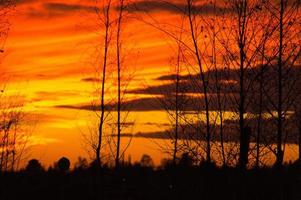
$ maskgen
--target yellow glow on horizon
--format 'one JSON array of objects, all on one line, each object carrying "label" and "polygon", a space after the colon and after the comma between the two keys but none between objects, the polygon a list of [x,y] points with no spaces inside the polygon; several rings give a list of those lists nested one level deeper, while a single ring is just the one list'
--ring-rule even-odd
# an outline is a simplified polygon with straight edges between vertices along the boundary
[{"label": "yellow glow on horizon", "polygon": [[[89,122],[97,123],[95,112],[84,110],[63,108],[63,106],[75,106],[90,105],[93,99],[98,99],[97,85],[91,81],[84,81],[83,79],[95,78],[97,74],[95,68],[100,69],[101,63],[98,59],[102,42],[101,30],[95,26],[97,19],[94,12],[74,10],[58,11],[47,10],[45,3],[56,3],[79,4],[83,6],[92,6],[91,2],[86,0],[82,1],[74,0],[67,1],[57,0],[45,0],[41,1],[30,1],[18,4],[11,17],[11,29],[5,45],[5,50],[1,59],[0,70],[6,78],[4,82],[8,82],[8,88],[5,92],[7,96],[17,94],[21,96],[24,101],[24,111],[31,115],[33,121],[37,120],[37,127],[29,141],[33,152],[33,157],[41,158],[46,164],[51,164],[60,156],[67,155],[74,161],[77,156],[89,157],[83,146],[83,133],[88,133]],[[125,33],[125,47],[129,52],[126,72],[134,74],[133,78],[129,85],[128,90],[142,89],[148,86],[157,86],[163,83],[158,77],[173,73],[173,65],[170,60],[174,56],[175,48],[174,42],[167,35],[133,17],[127,21]],[[135,134],[141,132],[153,133],[170,129],[170,122],[165,111],[134,111],[129,114],[128,121],[135,125],[124,132]],[[134,138],[128,150],[127,155],[131,155],[135,161],[140,159],[143,152],[151,154],[154,158],[157,165],[163,157],[169,156],[162,153],[154,143],[145,138]],[[109,72],[108,77],[106,102],[116,97],[116,74]],[[179,19],[176,14],[159,11],[154,14],[160,23],[171,21],[175,24]],[[125,100],[134,100],[140,98],[155,98],[161,95],[128,93]],[[224,112],[224,120],[238,119],[236,115],[232,112]],[[204,114],[200,113],[198,121],[205,121]],[[198,68],[197,67],[189,73],[194,74],[198,73]],[[114,71],[115,63],[110,64],[110,71]],[[114,119],[116,113],[112,112],[110,117]],[[123,141],[124,145],[129,142],[128,138]],[[115,48],[109,52],[114,55]],[[230,80],[224,83],[236,83]],[[216,123],[220,124],[218,117]],[[175,26],[171,30],[176,31]],[[215,118],[215,112],[211,112]],[[194,118],[191,122],[197,122]],[[158,143],[163,142],[155,139]]]}]

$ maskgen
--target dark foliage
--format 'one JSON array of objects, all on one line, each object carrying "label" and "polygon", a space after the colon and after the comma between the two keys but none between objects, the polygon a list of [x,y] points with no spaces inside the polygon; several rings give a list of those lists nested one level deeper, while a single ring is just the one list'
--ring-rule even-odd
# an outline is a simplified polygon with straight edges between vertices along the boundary
[{"label": "dark foliage", "polygon": [[39,173],[44,171],[44,170],[40,162],[36,159],[31,159],[28,163],[26,167],[26,171],[30,173]]},{"label": "dark foliage", "polygon": [[70,166],[70,162],[68,158],[64,157],[63,157],[58,161],[57,166],[58,164],[58,169],[63,172],[65,172],[69,170]]},{"label": "dark foliage", "polygon": [[155,200],[162,199],[166,200],[171,199],[229,199],[236,200],[271,199],[278,200],[282,199],[297,200],[301,199],[301,169],[296,165],[287,166],[277,170],[272,168],[245,170],[241,170],[237,168],[219,168],[211,164],[204,163],[202,166],[196,167],[190,166],[189,161],[184,161],[177,166],[170,166],[163,169],[155,170],[149,167],[144,167],[141,165],[129,165],[121,167],[117,170],[106,168],[97,168],[93,167],[82,169],[78,169],[65,173],[55,170],[33,174],[26,171],[11,173],[5,173],[0,175],[0,200],[31,199],[31,200],[38,199],[52,200],[61,199],[103,199],[114,200],[120,199]]}]

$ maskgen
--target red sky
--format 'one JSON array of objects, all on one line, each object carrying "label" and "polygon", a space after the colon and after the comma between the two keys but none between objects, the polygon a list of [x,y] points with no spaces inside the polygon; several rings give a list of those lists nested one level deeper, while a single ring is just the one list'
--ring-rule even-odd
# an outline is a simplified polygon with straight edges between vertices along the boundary
[{"label": "red sky", "polygon": [[[87,156],[82,140],[82,132],[85,132],[89,124],[89,119],[92,114],[88,112],[79,110],[54,108],[60,105],[74,105],[91,103],[92,93],[95,88],[92,83],[81,80],[95,75],[94,70],[97,65],[97,49],[102,32],[96,27],[97,19],[95,13],[90,8],[90,1],[68,1],[40,0],[34,1],[24,0],[19,2],[9,16],[10,26],[9,36],[5,45],[5,52],[2,57],[1,72],[4,76],[3,80],[8,81],[6,94],[17,94],[24,102],[24,109],[33,116],[36,126],[32,133],[32,145],[30,149],[30,157],[36,157],[49,165],[61,156],[66,155],[74,161],[78,155]],[[125,29],[125,34],[127,38],[126,44],[130,52],[128,56],[129,69],[134,75],[129,87],[134,88],[155,84],[152,79],[170,71],[170,46],[160,32],[140,21],[133,19],[128,19]],[[134,113],[132,119],[137,122],[134,131],[138,132],[146,128],[150,129],[148,125],[142,126],[148,123],[164,123],[165,115],[154,112],[151,116],[157,115],[157,117],[144,117],[149,115],[144,113],[143,120],[139,119],[142,113]],[[135,149],[143,148],[137,155],[136,160],[144,150],[154,154],[156,147],[149,148],[134,141],[131,146],[135,145]],[[155,13],[162,18],[167,17],[163,12]],[[153,132],[159,130],[157,125],[150,128]],[[127,97],[131,99],[138,98],[137,94]]]},{"label": "red sky", "polygon": [[[2,56],[0,68],[3,80],[7,83],[7,95],[18,95],[24,102],[24,109],[36,125],[32,132],[32,137],[29,150],[29,156],[37,158],[48,165],[63,156],[67,156],[73,161],[79,156],[87,157],[86,146],[82,135],[87,133],[91,125],[90,121],[95,121],[95,113],[77,109],[67,109],[66,106],[77,106],[81,104],[89,104],[92,100],[95,93],[95,85],[86,80],[95,77],[95,70],[99,65],[98,55],[101,44],[103,30],[97,26],[98,21],[93,8],[94,4],[89,0],[20,0],[9,16],[10,26],[9,36],[5,44],[5,52]],[[173,53],[173,45],[166,35],[141,21],[137,20],[143,14],[139,13],[129,13],[124,30],[125,45],[127,50],[127,73],[134,74],[129,86],[131,90],[151,85],[157,85],[163,82],[154,79],[171,72],[171,60]],[[166,113],[162,112],[149,110],[148,112],[132,112],[129,118],[129,122],[135,122],[135,126],[125,132],[133,133],[162,131],[162,127],[166,129],[167,118]],[[153,156],[157,164],[163,156],[155,142],[141,138],[133,138],[127,155],[131,154],[133,160],[138,160],[144,152]],[[150,9],[151,13],[160,22],[171,22],[176,24],[178,19],[173,11],[154,4]],[[127,95],[127,99],[135,99],[143,97],[155,97],[152,95],[135,93]],[[114,85],[114,74],[110,73],[110,85]],[[114,95],[114,88],[109,92]],[[127,138],[124,143],[128,142]]]}]

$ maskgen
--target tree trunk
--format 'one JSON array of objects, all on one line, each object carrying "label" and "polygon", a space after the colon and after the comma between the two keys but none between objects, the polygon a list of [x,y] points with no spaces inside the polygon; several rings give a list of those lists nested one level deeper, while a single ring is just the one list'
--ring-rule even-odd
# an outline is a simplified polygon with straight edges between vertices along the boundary
[{"label": "tree trunk", "polygon": [[173,164],[176,165],[177,160],[178,142],[178,136],[179,118],[179,91],[180,73],[180,48],[179,46],[178,53],[177,63],[176,74],[176,91],[175,108],[175,127],[175,134],[174,145],[173,160]]},{"label": "tree trunk", "polygon": [[240,87],[239,94],[239,119],[240,141],[239,163],[239,166],[244,169],[245,169],[247,164],[248,164],[248,146],[249,131],[246,131],[244,115],[245,113],[245,59],[245,55],[246,57],[245,48],[246,20],[247,15],[246,11],[248,5],[247,0],[243,0],[245,1],[241,2],[239,14],[238,31],[239,29],[239,42],[238,46],[240,51],[240,56],[239,54],[240,59],[239,76],[239,83]]},{"label": "tree trunk", "polygon": [[301,120],[299,123],[299,128],[298,133],[299,131],[298,135],[299,133],[298,138],[298,145],[299,151],[298,158],[300,165],[301,163]]},{"label": "tree trunk", "polygon": [[118,83],[118,95],[117,114],[117,146],[115,163],[115,167],[118,168],[120,163],[120,150],[121,130],[121,61],[120,57],[121,51],[121,41],[120,41],[122,21],[124,5],[124,0],[120,0],[120,4],[118,21],[117,28],[117,39],[116,43],[117,53],[117,59]]},{"label": "tree trunk", "polygon": [[105,12],[105,33],[104,48],[102,76],[102,84],[100,100],[101,102],[100,109],[101,107],[101,113],[99,125],[98,130],[98,141],[96,151],[96,161],[98,166],[102,165],[101,164],[101,148],[102,144],[103,128],[104,123],[105,105],[105,91],[106,75],[107,61],[108,57],[109,41],[109,37],[110,17],[110,11],[111,1],[109,1]]},{"label": "tree trunk", "polygon": [[187,0],[188,6],[188,13],[189,21],[191,36],[194,47],[194,51],[199,69],[200,75],[200,79],[202,83],[204,96],[206,119],[206,160],[209,164],[211,161],[211,140],[210,123],[209,112],[209,108],[208,91],[207,93],[208,87],[208,80],[206,80],[202,64],[201,57],[199,50],[198,43],[195,33],[194,27],[193,10],[192,0]]},{"label": "tree trunk", "polygon": [[284,1],[282,0],[280,2],[280,8],[279,27],[279,48],[278,67],[278,97],[277,116],[277,143],[276,162],[276,167],[281,167],[283,160],[282,140],[283,118],[282,114],[283,108],[283,103],[282,99],[283,93],[283,86],[282,82],[283,74],[282,76],[283,66],[282,60],[283,48],[283,23],[284,5]]}]

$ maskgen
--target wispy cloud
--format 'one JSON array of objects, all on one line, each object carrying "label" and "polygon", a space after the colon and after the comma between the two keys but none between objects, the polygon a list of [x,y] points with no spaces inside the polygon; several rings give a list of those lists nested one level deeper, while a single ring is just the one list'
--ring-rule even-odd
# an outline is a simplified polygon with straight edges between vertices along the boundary
[{"label": "wispy cloud", "polygon": [[83,82],[93,82],[97,83],[101,81],[99,78],[87,77],[89,78],[84,78],[80,80]]},{"label": "wispy cloud", "polygon": [[[156,1],[152,0],[150,1],[141,1],[132,3],[128,5],[127,4],[126,10],[129,12],[161,12],[163,11],[171,13],[185,13],[187,10],[187,5],[184,3],[178,3],[167,1]],[[216,5],[216,6],[210,3],[206,4],[198,5],[193,5],[192,10],[197,13],[201,15],[210,15],[214,13],[218,14],[221,13],[226,13],[230,11],[228,8]]]},{"label": "wispy cloud", "polygon": [[[42,18],[45,17],[56,17],[67,16],[76,13],[84,12],[87,13],[91,13],[95,11],[95,7],[89,5],[73,3],[62,3],[48,2],[38,3],[35,1],[21,1],[17,4],[26,6],[27,7],[23,10],[26,10],[26,15],[30,17]],[[32,5],[35,4],[35,6]]]},{"label": "wispy cloud", "polygon": [[52,143],[57,143],[61,141],[56,138],[43,137],[43,136],[34,135],[30,137],[28,143],[28,145],[32,146],[33,145],[46,145]]},{"label": "wispy cloud", "polygon": [[43,4],[43,6],[46,10],[55,12],[59,12],[66,13],[71,12],[88,11],[88,12],[96,10],[95,9],[95,7],[91,6],[83,5],[79,4],[75,4],[57,3],[47,3]]},{"label": "wispy cloud", "polygon": [[[122,111],[156,111],[175,110],[175,103],[174,105],[175,97],[172,95],[164,97],[160,97],[138,98],[133,100],[127,101],[122,103]],[[183,95],[181,98],[181,108],[187,112],[192,111],[200,110],[204,109],[202,104],[203,100],[203,96],[196,97]],[[85,103],[80,105],[62,105],[54,106],[57,108],[76,109],[81,110],[96,111],[100,111],[100,104]],[[211,110],[218,110],[218,105],[214,102],[217,102],[216,95],[212,95],[210,98],[212,103],[210,109]],[[114,103],[106,105],[106,110],[111,111],[116,111],[117,107],[117,103]],[[233,106],[231,101],[223,108],[230,111]]]},{"label": "wispy cloud", "polygon": [[[162,109],[160,103],[160,101],[156,98],[139,98],[134,100],[128,101],[123,103],[122,108],[122,110],[127,111],[147,111],[160,110]],[[80,105],[60,105],[55,107],[58,108],[77,109],[82,110],[99,111],[100,109],[100,105],[96,104],[97,105],[93,105],[90,103],[86,103],[88,104]],[[116,104],[108,104],[110,105],[106,105],[106,109],[112,111],[116,110],[117,106]]]}]

